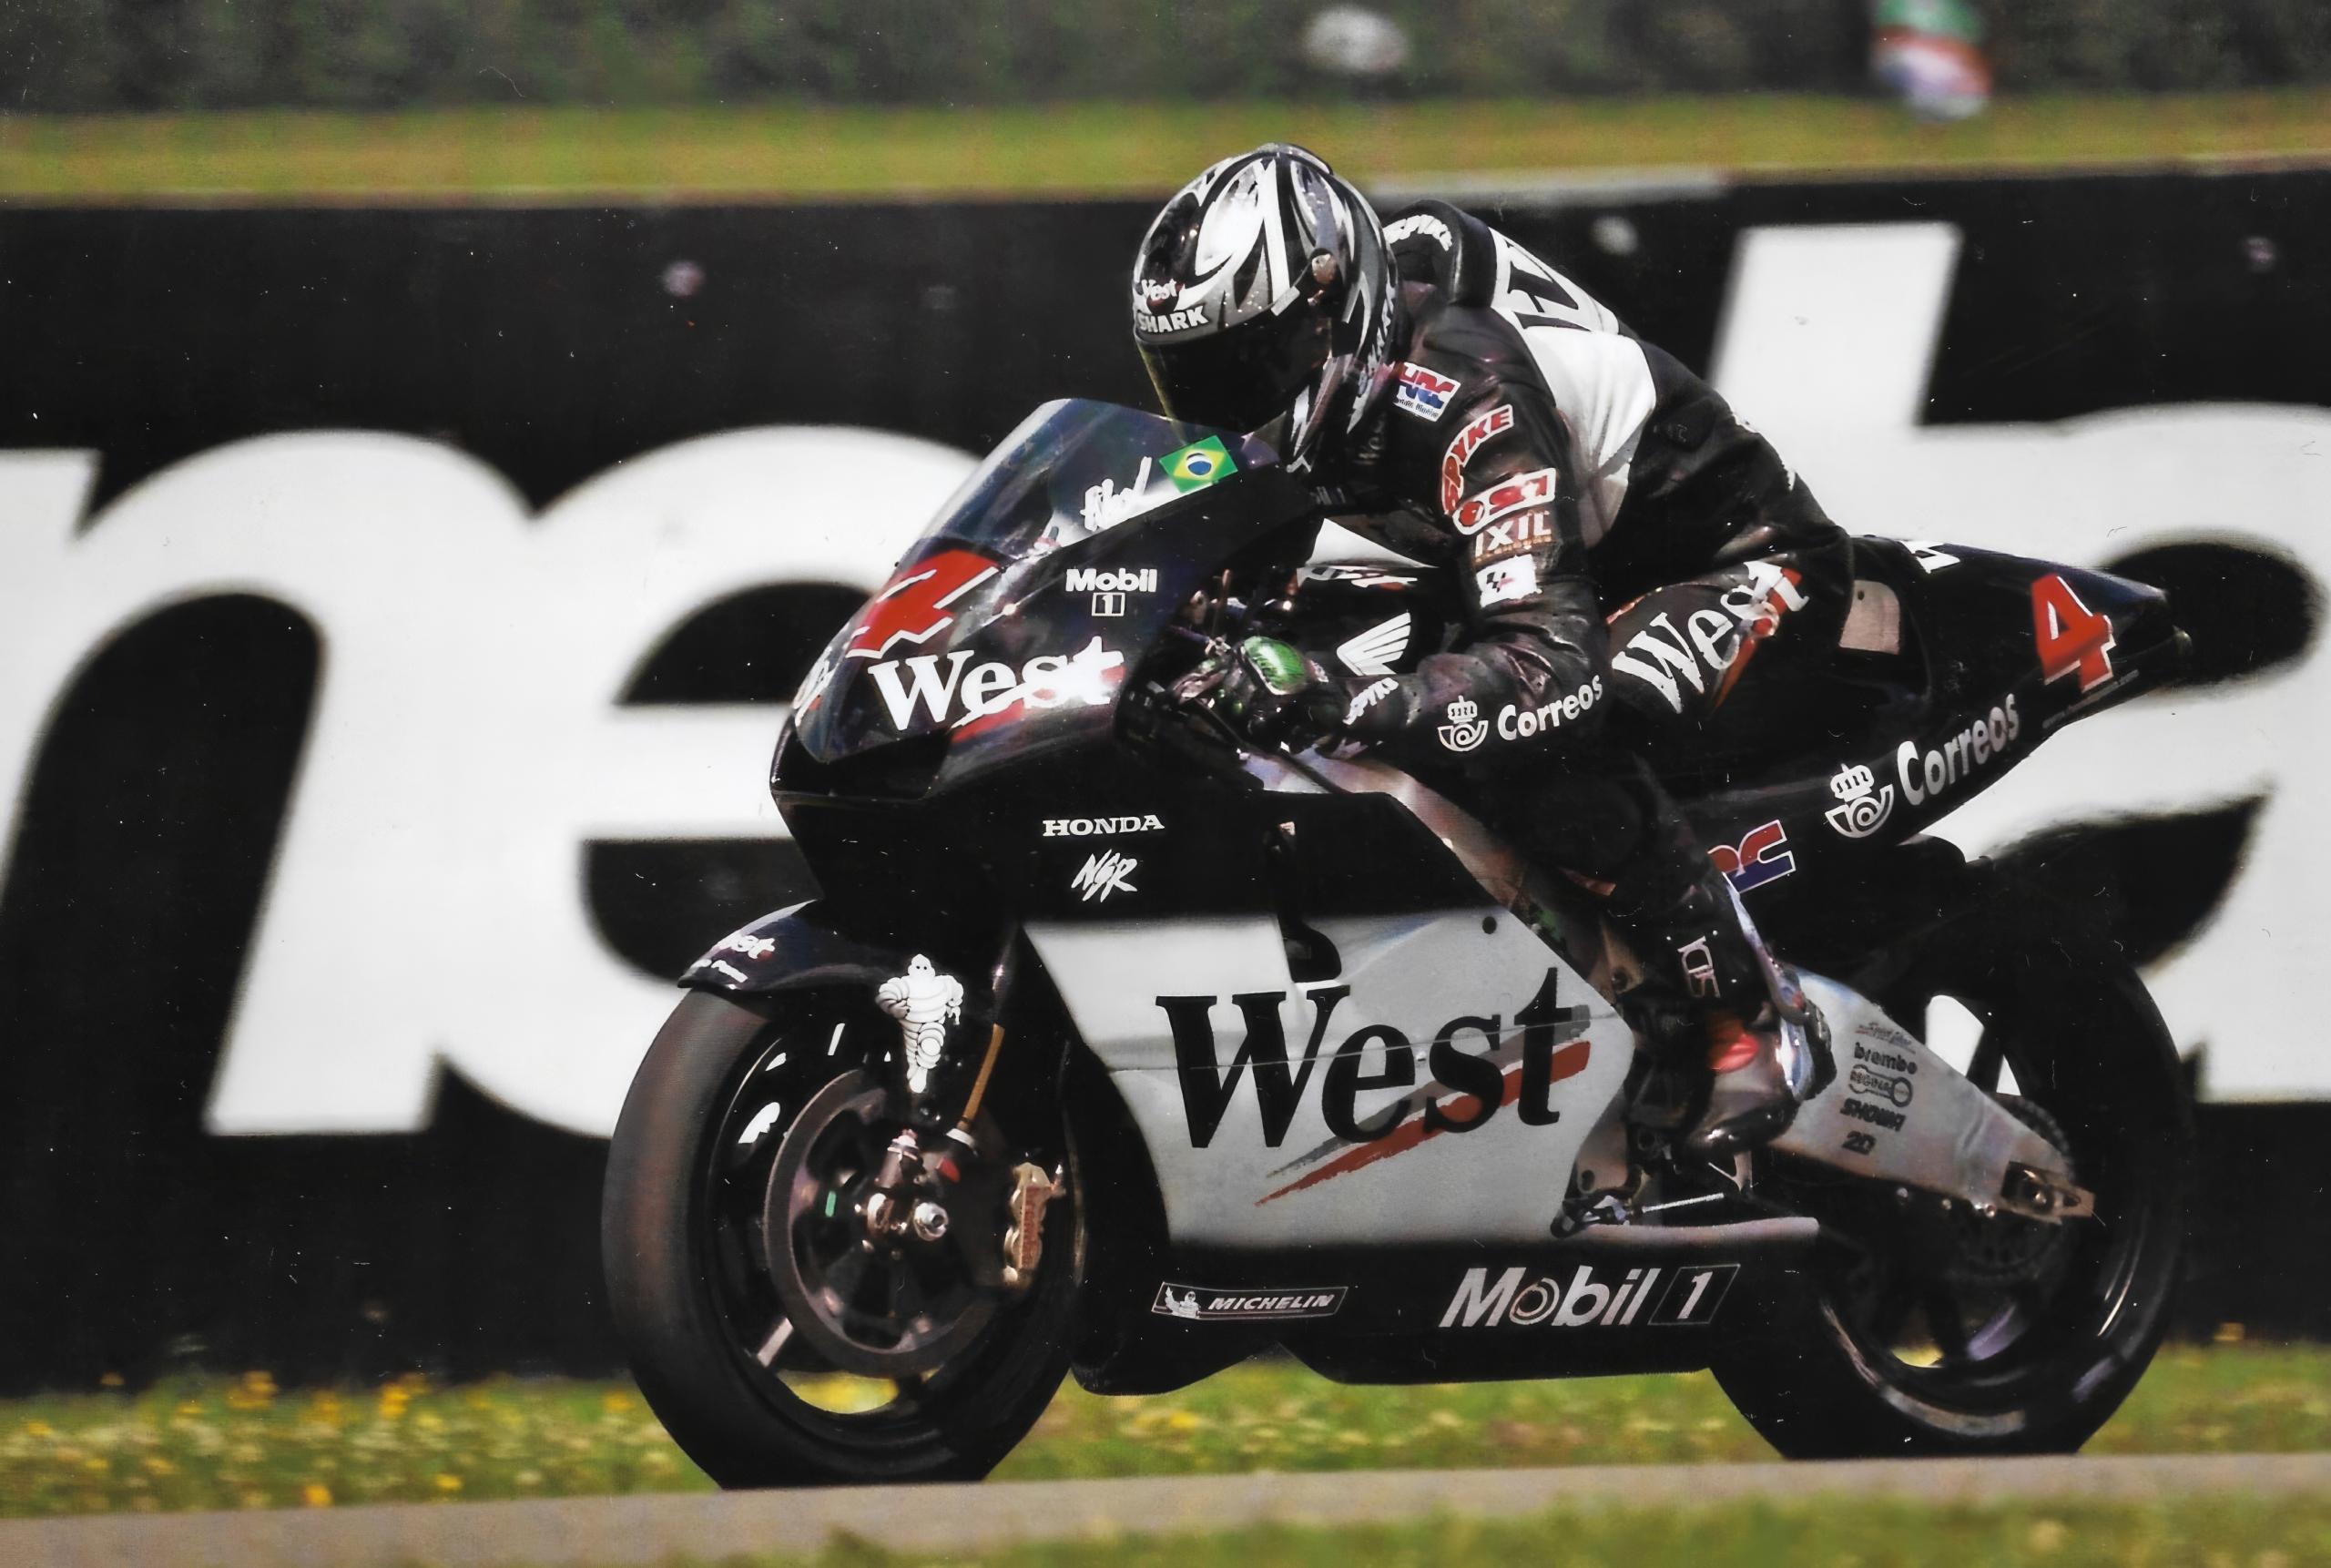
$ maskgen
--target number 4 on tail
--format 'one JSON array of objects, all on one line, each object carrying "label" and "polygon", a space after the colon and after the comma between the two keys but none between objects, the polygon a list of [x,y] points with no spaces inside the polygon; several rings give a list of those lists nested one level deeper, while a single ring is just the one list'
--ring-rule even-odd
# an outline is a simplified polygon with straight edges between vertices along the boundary
[{"label": "number 4 on tail", "polygon": [[2035,646],[2044,682],[2052,682],[2077,670],[2082,692],[2091,691],[2111,679],[2113,673],[2110,655],[2115,645],[2110,618],[2089,610],[2061,575],[2051,575],[2033,582],[2031,591]]}]

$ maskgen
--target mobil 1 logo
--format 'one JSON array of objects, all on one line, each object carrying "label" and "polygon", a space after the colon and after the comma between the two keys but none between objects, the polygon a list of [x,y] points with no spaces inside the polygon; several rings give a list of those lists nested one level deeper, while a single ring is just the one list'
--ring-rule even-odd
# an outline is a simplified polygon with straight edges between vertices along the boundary
[{"label": "mobil 1 logo", "polygon": [[1620,1271],[1608,1264],[1601,1275],[1589,1264],[1578,1265],[1564,1281],[1559,1270],[1533,1277],[1525,1266],[1513,1266],[1494,1276],[1484,1267],[1466,1270],[1440,1320],[1440,1329],[1511,1327],[1562,1329],[1593,1327],[1702,1326],[1713,1322],[1740,1266],[1729,1263],[1675,1269],[1637,1267]]}]

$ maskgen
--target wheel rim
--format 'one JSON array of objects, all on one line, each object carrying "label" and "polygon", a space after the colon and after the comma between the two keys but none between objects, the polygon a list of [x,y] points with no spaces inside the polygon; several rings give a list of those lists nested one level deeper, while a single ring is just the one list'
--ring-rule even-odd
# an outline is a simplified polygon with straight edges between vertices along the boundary
[{"label": "wheel rim", "polygon": [[[837,1007],[796,1009],[763,1030],[742,1054],[733,1088],[703,1147],[692,1249],[720,1331],[756,1392],[789,1423],[867,1460],[893,1450],[903,1459],[942,1419],[951,1425],[999,1399],[999,1381],[1030,1374],[1035,1359],[1017,1344],[1027,1312],[1066,1306],[1074,1281],[1048,1294],[1042,1276],[1030,1299],[999,1303],[991,1297],[978,1313],[950,1312],[944,1332],[919,1336],[913,1349],[930,1364],[893,1359],[874,1368],[849,1366],[831,1343],[803,1329],[808,1315],[789,1309],[779,1282],[788,1248],[769,1246],[769,1237],[793,1234],[795,1178],[778,1179],[789,1133],[822,1099],[826,1138],[808,1138],[807,1146],[827,1156],[855,1137],[847,1125],[856,1112],[834,1115],[834,1102],[867,1111],[866,1090],[877,1095],[897,1039],[896,1027],[875,1013]],[[1074,1222],[1072,1205],[1056,1203],[1045,1217],[1048,1239]],[[772,1227],[769,1210],[781,1190],[783,1220]],[[852,1079],[862,1088],[826,1091]],[[802,1207],[822,1210],[821,1198]]]},{"label": "wheel rim", "polygon": [[1924,1024],[1935,1001],[1957,1002],[1982,1026],[1967,1075],[2057,1145],[2097,1202],[2093,1217],[2056,1226],[2002,1213],[1987,1217],[1919,1196],[1906,1207],[1872,1183],[1803,1192],[1808,1207],[1864,1247],[1857,1255],[1834,1257],[1819,1274],[1822,1311],[1859,1375],[1890,1405],[1934,1428],[1965,1437],[2011,1438],[2035,1400],[2082,1390],[2127,1365],[2158,1311],[2130,1312],[2163,1227],[2175,1224],[2174,1174],[2150,1169],[2144,1156],[2149,1121],[2135,1092],[2113,1081],[2109,1047],[2034,991],[1990,981],[1908,985],[1883,998],[1893,1015]]},{"label": "wheel rim", "polygon": [[[771,1168],[763,1207],[764,1247],[787,1319],[821,1355],[845,1370],[875,1377],[918,1378],[936,1369],[986,1326],[996,1308],[994,1293],[975,1283],[973,1251],[983,1242],[1001,1245],[975,1215],[966,1214],[936,1241],[871,1235],[864,1217],[889,1145],[902,1125],[891,1112],[892,1095],[872,1074],[855,1070],[827,1084],[791,1120]],[[932,1192],[951,1212],[966,1207],[943,1186]]]}]

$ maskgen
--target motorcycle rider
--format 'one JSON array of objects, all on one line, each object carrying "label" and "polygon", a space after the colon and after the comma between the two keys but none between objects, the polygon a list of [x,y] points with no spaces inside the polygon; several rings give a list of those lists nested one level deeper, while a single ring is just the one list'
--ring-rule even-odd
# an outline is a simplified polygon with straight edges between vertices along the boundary
[{"label": "motorcycle rider", "polygon": [[1852,596],[1851,544],[1779,457],[1705,382],[1521,245],[1452,205],[1425,200],[1382,224],[1359,192],[1306,149],[1275,143],[1213,165],[1171,199],[1142,240],[1132,280],[1135,338],[1166,410],[1176,418],[1261,435],[1330,496],[1338,519],[1405,555],[1450,566],[1465,600],[1471,636],[1407,675],[1329,673],[1285,645],[1252,637],[1221,672],[1214,702],[1256,741],[1374,751],[1432,782],[1517,840],[1527,854],[1596,891],[1646,974],[1628,1005],[1704,1109],[1679,1142],[1684,1151],[1717,1162],[1784,1131],[1827,1063],[1819,1024],[1785,974],[1772,971],[1745,911],[1658,782],[1645,757],[1687,755],[1725,704],[1773,698],[1792,664],[1835,644]]}]

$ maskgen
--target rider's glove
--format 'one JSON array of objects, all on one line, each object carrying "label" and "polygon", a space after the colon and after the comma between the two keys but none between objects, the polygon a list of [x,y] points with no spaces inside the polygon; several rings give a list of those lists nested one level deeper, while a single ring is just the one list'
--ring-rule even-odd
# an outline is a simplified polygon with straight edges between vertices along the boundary
[{"label": "rider's glove", "polygon": [[1213,698],[1215,708],[1247,738],[1263,745],[1283,745],[1298,749],[1317,744],[1339,731],[1346,705],[1341,689],[1318,663],[1287,642],[1250,636],[1233,651]]}]

